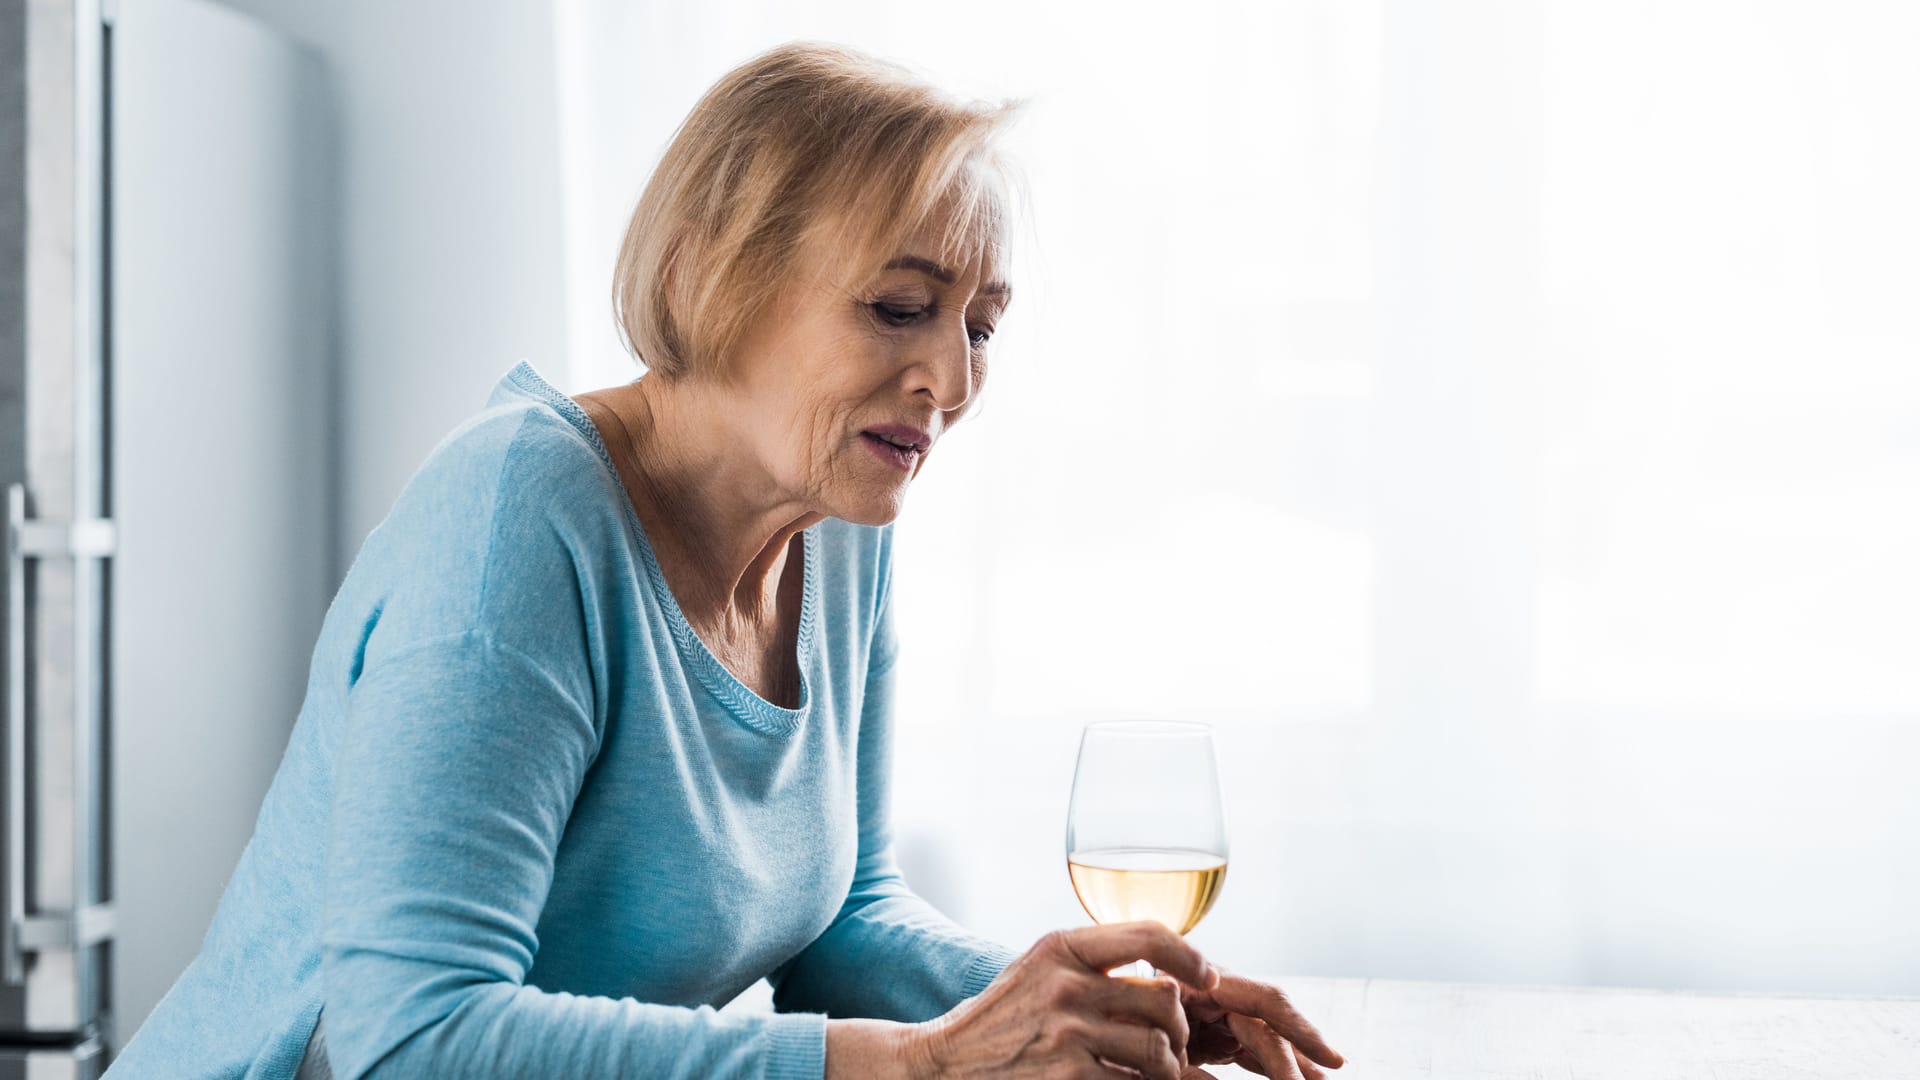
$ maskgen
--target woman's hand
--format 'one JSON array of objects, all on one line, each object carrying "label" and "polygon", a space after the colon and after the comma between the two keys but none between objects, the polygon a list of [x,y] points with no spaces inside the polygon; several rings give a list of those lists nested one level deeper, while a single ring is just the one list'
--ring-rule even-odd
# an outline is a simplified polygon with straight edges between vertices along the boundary
[{"label": "woman's hand", "polygon": [[916,1077],[1101,1078],[1128,1076],[1127,1068],[1154,1080],[1180,1080],[1186,1065],[1189,1030],[1178,983],[1170,979],[1109,978],[1106,970],[1142,958],[1184,983],[1197,987],[1213,987],[1219,977],[1197,950],[1158,921],[1141,921],[1051,932],[1042,938],[982,992],[943,1016],[917,1026],[908,1041],[909,1074]]},{"label": "woman's hand", "polygon": [[[1191,1034],[1187,1049],[1191,1065],[1231,1063],[1276,1080],[1323,1080],[1319,1066],[1338,1069],[1345,1060],[1328,1046],[1315,1028],[1302,1017],[1279,988],[1223,971],[1218,985],[1206,990],[1183,984],[1180,991]],[[1192,1067],[1184,1076],[1197,1080],[1209,1074]]]}]

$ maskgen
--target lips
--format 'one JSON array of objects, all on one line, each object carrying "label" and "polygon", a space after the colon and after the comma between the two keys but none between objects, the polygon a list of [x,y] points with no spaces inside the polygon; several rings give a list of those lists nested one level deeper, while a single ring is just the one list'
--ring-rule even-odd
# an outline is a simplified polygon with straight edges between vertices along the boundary
[{"label": "lips", "polygon": [[888,423],[872,426],[861,432],[860,440],[882,461],[912,475],[925,452],[931,447],[932,439],[927,432],[908,424]]},{"label": "lips", "polygon": [[873,426],[861,433],[900,448],[923,453],[930,447],[932,439],[925,431],[904,424],[891,423]]},{"label": "lips", "polygon": [[862,432],[861,441],[884,462],[904,471],[911,472],[920,459],[922,451],[910,445],[904,446],[872,432]]}]

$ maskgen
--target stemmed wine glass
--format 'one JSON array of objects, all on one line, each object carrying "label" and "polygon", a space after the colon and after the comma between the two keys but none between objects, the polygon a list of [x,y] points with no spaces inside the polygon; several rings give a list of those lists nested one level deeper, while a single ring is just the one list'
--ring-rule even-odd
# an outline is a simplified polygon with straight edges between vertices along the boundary
[{"label": "stemmed wine glass", "polygon": [[[1183,936],[1212,908],[1224,882],[1228,857],[1228,833],[1210,725],[1190,721],[1127,720],[1094,722],[1085,726],[1078,753],[1067,820],[1066,843],[1069,878],[1082,905],[1097,924],[1154,918]],[[1152,964],[1141,959],[1130,973],[1152,978]]]}]

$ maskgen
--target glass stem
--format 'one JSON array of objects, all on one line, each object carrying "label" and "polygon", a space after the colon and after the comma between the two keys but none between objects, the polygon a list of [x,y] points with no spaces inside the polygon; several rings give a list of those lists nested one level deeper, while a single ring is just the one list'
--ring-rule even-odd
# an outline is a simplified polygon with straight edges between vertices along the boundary
[{"label": "glass stem", "polygon": [[1134,963],[1129,974],[1139,978],[1150,979],[1157,977],[1157,972],[1149,961],[1142,959]]}]

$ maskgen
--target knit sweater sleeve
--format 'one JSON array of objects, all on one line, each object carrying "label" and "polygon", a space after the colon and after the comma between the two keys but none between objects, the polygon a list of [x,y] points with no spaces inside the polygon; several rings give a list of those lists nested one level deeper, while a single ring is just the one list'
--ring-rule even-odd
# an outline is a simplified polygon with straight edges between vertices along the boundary
[{"label": "knit sweater sleeve", "polygon": [[770,975],[776,1011],[822,1012],[835,1017],[865,1017],[915,1022],[939,1016],[985,988],[1018,954],[998,944],[967,932],[912,891],[896,865],[891,834],[889,799],[896,653],[887,584],[883,575],[882,604],[874,634],[859,727],[857,778],[859,845],[854,881],[834,921],[809,946]]}]

